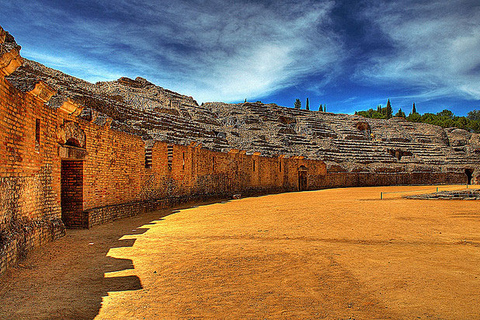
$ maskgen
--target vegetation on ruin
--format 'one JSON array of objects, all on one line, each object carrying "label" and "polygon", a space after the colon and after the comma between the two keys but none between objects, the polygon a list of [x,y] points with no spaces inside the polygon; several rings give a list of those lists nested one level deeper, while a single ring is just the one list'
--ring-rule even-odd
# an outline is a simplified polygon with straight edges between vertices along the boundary
[{"label": "vegetation on ruin", "polygon": [[[447,109],[437,113],[427,113],[421,114],[417,112],[415,103],[414,103],[411,111],[407,117],[400,107],[399,111],[393,116],[405,118],[406,120],[411,122],[426,123],[440,126],[445,128],[454,127],[466,130],[472,132],[480,133],[480,111],[476,110],[470,111],[465,118],[465,116],[457,116],[451,111]],[[355,114],[368,118],[381,119],[388,119],[392,117],[392,108],[389,99],[385,108],[380,105],[377,106],[376,110],[371,108],[365,111],[356,111]]]}]

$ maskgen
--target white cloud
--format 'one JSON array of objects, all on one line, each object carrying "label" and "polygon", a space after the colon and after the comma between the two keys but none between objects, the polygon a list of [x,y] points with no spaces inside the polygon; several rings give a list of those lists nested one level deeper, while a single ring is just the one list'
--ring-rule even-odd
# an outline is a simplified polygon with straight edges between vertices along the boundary
[{"label": "white cloud", "polygon": [[[162,49],[162,59],[181,70],[166,70],[176,72],[180,81],[171,84],[173,89],[188,93],[201,101],[212,100],[233,101],[267,94],[284,87],[294,85],[303,75],[313,72],[322,72],[329,73],[338,54],[342,49],[340,43],[330,31],[318,31],[319,27],[328,25],[328,15],[334,3],[313,4],[303,1],[289,4],[276,4],[272,9],[252,2],[244,3],[220,3],[215,6],[206,8],[206,14],[198,7],[182,10],[176,6],[169,7],[166,14],[170,19],[183,22],[174,26],[167,26],[162,23],[148,26],[149,33],[163,35],[156,43],[141,45],[147,51]],[[176,45],[187,46],[188,53],[176,51]],[[159,14],[165,14],[165,8],[161,8]],[[173,43],[173,46],[167,46],[164,42]],[[151,60],[155,59],[154,53]]]},{"label": "white cloud", "polygon": [[115,72],[110,68],[99,66],[94,62],[85,60],[83,57],[75,57],[58,55],[54,56],[50,53],[46,53],[39,51],[24,51],[20,54],[26,58],[36,61],[41,61],[49,67],[63,72],[69,74],[75,73],[76,77],[86,81],[94,83],[98,81],[117,79],[123,76],[120,72]]},{"label": "white cloud", "polygon": [[27,50],[31,57],[49,65],[90,81],[101,80],[119,74],[127,76],[142,76],[159,85],[193,96],[200,101],[236,101],[268,94],[282,88],[295,85],[304,76],[312,73],[329,75],[333,72],[343,49],[341,42],[331,30],[329,17],[334,1],[317,2],[308,0],[271,2],[241,1],[174,1],[165,3],[142,0],[136,1],[112,1],[109,8],[115,13],[104,19],[74,15],[44,7],[38,11],[25,1],[23,10],[30,10],[33,18],[43,14],[53,15],[50,19],[43,19],[42,28],[54,33],[54,38],[46,39],[51,47],[41,51]]},{"label": "white cloud", "polygon": [[426,2],[410,1],[385,2],[379,5],[370,7],[364,13],[366,17],[386,34],[392,42],[393,48],[389,54],[381,56],[374,56],[362,66],[356,77],[376,83],[399,83],[419,87],[417,97],[432,98],[455,96],[460,96],[466,99],[480,99],[480,35],[480,9],[473,1],[456,1],[430,1]]}]

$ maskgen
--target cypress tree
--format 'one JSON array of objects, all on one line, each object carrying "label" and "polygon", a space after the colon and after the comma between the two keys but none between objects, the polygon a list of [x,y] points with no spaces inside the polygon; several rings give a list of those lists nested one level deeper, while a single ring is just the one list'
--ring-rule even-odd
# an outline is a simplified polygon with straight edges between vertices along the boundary
[{"label": "cypress tree", "polygon": [[296,99],[295,103],[294,104],[294,108],[297,109],[301,109],[301,103],[300,99]]},{"label": "cypress tree", "polygon": [[392,118],[393,114],[392,108],[391,105],[389,98],[387,101],[386,112],[386,118],[388,119]]},{"label": "cypress tree", "polygon": [[414,104],[413,102],[412,113],[412,114],[416,114],[417,113],[416,108],[415,102]]},{"label": "cypress tree", "polygon": [[309,107],[309,98],[307,98],[306,101],[306,110],[310,110]]},{"label": "cypress tree", "polygon": [[323,105],[321,104],[320,103],[319,110],[321,112],[325,111],[323,109]]}]

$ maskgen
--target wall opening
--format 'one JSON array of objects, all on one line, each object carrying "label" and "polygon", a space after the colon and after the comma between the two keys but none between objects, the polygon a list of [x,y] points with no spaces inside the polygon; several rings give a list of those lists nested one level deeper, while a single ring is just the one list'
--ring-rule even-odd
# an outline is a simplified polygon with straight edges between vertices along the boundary
[{"label": "wall opening", "polygon": [[61,160],[61,198],[62,220],[67,228],[88,228],[88,220],[83,214],[83,161],[77,160]]},{"label": "wall opening", "polygon": [[65,144],[67,145],[81,148],[82,147],[80,143],[77,139],[73,138],[69,138],[66,142]]},{"label": "wall opening", "polygon": [[472,182],[473,172],[475,170],[471,169],[465,169],[465,173],[467,177],[467,183],[469,186]]},{"label": "wall opening", "polygon": [[168,170],[171,171],[173,166],[173,145],[168,145],[167,148],[167,160]]},{"label": "wall opening", "polygon": [[35,124],[35,151],[38,152],[39,152],[40,146],[40,119],[36,119]]},{"label": "wall opening", "polygon": [[39,144],[40,142],[40,119],[36,119],[35,126],[35,138],[36,144]]},{"label": "wall opening", "polygon": [[148,168],[152,168],[153,158],[152,151],[153,153],[153,146],[150,146],[146,145],[145,148],[145,168],[150,169]]},{"label": "wall opening", "polygon": [[254,173],[256,170],[256,162],[254,159],[252,163],[252,169]]},{"label": "wall opening", "polygon": [[307,178],[307,168],[303,165],[299,167],[298,172],[298,187],[299,191],[303,191],[308,189]]}]

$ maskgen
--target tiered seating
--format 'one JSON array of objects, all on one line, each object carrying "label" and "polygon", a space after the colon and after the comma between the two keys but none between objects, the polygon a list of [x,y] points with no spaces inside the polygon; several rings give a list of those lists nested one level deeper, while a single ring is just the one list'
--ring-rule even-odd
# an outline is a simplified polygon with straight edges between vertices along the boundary
[{"label": "tiered seating", "polygon": [[[449,146],[448,136],[442,128],[430,125],[411,123],[401,119],[366,119],[362,117],[281,107],[274,104],[251,103],[231,104],[213,102],[199,105],[192,98],[161,88],[141,78],[134,79],[122,78],[116,81],[92,84],[27,60],[26,64],[7,78],[20,90],[31,90],[38,81],[42,80],[58,91],[57,97],[50,101],[64,101],[67,97],[99,113],[101,118],[109,117],[113,119],[112,128],[139,135],[146,139],[158,139],[180,144],[189,144],[192,140],[201,142],[203,146],[214,150],[223,151],[233,148],[270,156],[281,154],[289,156],[298,155],[334,162],[371,163],[405,163],[433,165],[480,165],[480,156],[474,153],[472,148],[453,148]],[[459,139],[464,138],[459,132]]]}]

